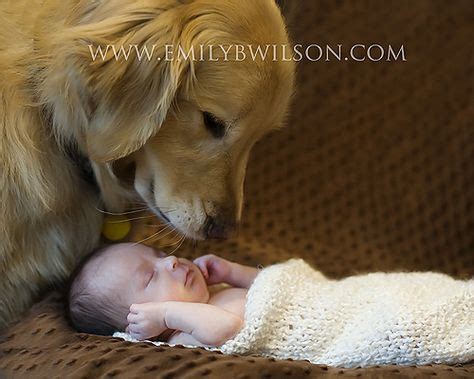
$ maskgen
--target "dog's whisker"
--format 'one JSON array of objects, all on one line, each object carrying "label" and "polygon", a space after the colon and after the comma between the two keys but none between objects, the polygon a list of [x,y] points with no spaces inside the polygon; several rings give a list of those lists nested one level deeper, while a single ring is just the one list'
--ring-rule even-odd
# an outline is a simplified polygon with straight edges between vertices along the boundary
[{"label": "dog's whisker", "polygon": [[180,243],[182,240],[184,236],[180,235],[182,236],[179,236],[179,239],[173,243],[172,243],[167,246],[171,247],[169,246],[175,246],[175,245]]},{"label": "dog's whisker", "polygon": [[138,201],[134,202],[130,202],[129,204],[144,206],[143,210],[153,210],[170,211],[176,211],[177,209],[178,208],[174,208],[162,206],[152,205],[144,201]]},{"label": "dog's whisker", "polygon": [[170,211],[176,211],[177,209],[177,208],[161,207],[155,206],[151,206],[148,208],[153,210]]},{"label": "dog's whisker", "polygon": [[161,207],[145,204],[141,204],[144,205],[148,205],[142,209],[144,210],[148,210],[153,211],[153,210],[168,211],[175,211],[178,209],[176,208],[165,207]]},{"label": "dog's whisker", "polygon": [[106,221],[107,224],[116,224],[128,222],[137,220],[141,219],[145,219],[155,217],[155,215],[148,215],[146,216],[140,216],[132,218],[128,218],[123,220],[114,220]]},{"label": "dog's whisker", "polygon": [[145,227],[152,228],[156,228],[163,227],[167,228],[168,226],[164,224],[149,224],[151,225],[146,224],[146,225],[143,226]]},{"label": "dog's whisker", "polygon": [[[174,234],[173,238],[178,238],[178,241],[175,241],[174,243],[167,245],[169,246],[173,246],[184,236],[178,232],[176,228],[174,229],[175,235]],[[171,252],[172,253],[167,253],[167,255],[171,255],[173,253]]]},{"label": "dog's whisker", "polygon": [[161,229],[155,233],[139,241],[135,242],[132,246],[135,246],[151,239],[159,235],[164,229]]},{"label": "dog's whisker", "polygon": [[172,228],[177,229],[172,224],[161,222],[163,223],[155,224],[147,224],[144,226],[154,228],[161,227],[168,228]]},{"label": "dog's whisker", "polygon": [[[178,246],[170,253],[167,255],[173,255],[175,251],[179,250],[180,246],[181,247],[185,240],[185,235],[183,235],[181,239],[177,242],[178,244]],[[172,246],[175,244],[171,245]]]},{"label": "dog's whisker", "polygon": [[150,205],[150,204],[144,201],[131,201],[127,204],[140,206],[144,207],[142,209],[144,210],[156,208],[163,209],[171,209],[168,207],[159,207],[154,205]]},{"label": "dog's whisker", "polygon": [[141,212],[148,209],[148,208],[137,209],[124,212],[112,212],[101,209],[96,207],[96,210],[103,214],[115,216],[119,216],[127,214],[136,213]]},{"label": "dog's whisker", "polygon": [[179,210],[176,208],[172,209],[169,209],[168,212],[173,212]]},{"label": "dog's whisker", "polygon": [[[166,224],[165,227],[152,235],[144,240],[148,240],[154,238],[159,239],[163,238],[168,235],[176,229],[177,228],[174,228],[169,231],[165,234],[164,235],[160,235],[160,233],[161,233],[167,229],[168,227]],[[144,242],[143,241],[143,240],[139,242],[138,243]]]}]

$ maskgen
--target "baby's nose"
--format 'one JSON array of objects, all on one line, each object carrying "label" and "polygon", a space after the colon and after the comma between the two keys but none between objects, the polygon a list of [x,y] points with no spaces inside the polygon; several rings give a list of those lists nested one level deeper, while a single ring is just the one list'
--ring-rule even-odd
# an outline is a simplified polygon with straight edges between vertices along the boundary
[{"label": "baby's nose", "polygon": [[179,263],[177,258],[174,256],[170,256],[166,258],[165,259],[166,263],[165,261],[166,266],[169,271],[175,271],[178,266]]}]

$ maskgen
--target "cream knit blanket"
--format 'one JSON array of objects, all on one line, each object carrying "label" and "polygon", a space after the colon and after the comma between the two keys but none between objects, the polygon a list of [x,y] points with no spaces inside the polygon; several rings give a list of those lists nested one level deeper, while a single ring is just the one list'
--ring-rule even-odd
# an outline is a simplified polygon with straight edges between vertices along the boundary
[{"label": "cream knit blanket", "polygon": [[[219,348],[223,353],[255,354],[283,359],[306,359],[313,363],[344,367],[350,367],[392,364],[409,365],[420,365],[432,363],[456,364],[474,360],[474,280],[466,281],[455,280],[447,275],[435,273],[377,273],[355,276],[340,280],[330,280],[300,259],[292,259],[283,263],[267,267],[260,272],[248,292],[244,327],[237,335]],[[113,335],[129,341],[138,342],[127,334],[118,332]],[[168,345],[162,342],[147,341],[156,345]],[[210,346],[207,350],[217,350]]]},{"label": "cream knit blanket", "polygon": [[224,353],[255,354],[278,358],[306,359],[314,363],[346,367],[392,364],[417,365],[436,363],[454,364],[474,360],[474,280],[460,281],[443,274],[433,273],[376,273],[351,277],[341,280],[330,280],[300,259],[292,259],[287,262],[271,266],[261,271],[248,291],[244,327],[234,338],[220,347]]}]

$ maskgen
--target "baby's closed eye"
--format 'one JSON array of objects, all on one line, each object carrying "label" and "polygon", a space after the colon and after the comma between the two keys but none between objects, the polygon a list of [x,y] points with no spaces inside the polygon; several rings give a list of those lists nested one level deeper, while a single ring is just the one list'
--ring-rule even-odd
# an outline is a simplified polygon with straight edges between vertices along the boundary
[{"label": "baby's closed eye", "polygon": [[156,271],[154,270],[152,271],[147,274],[147,278],[145,287],[148,287],[150,283],[151,283],[155,276]]}]

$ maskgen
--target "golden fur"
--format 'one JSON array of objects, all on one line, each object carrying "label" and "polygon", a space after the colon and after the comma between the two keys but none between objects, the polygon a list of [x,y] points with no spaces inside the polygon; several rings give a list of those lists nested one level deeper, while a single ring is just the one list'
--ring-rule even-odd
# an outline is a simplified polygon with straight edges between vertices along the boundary
[{"label": "golden fur", "polygon": [[[93,249],[98,242],[102,217],[97,208],[102,206],[119,211],[137,197],[155,211],[161,210],[178,231],[190,238],[204,239],[206,218],[211,217],[229,224],[239,221],[242,207],[244,177],[250,149],[265,134],[281,125],[292,92],[294,71],[293,63],[280,59],[208,62],[123,59],[118,61],[110,54],[103,60],[92,61],[88,45],[109,44],[119,45],[146,44],[161,46],[156,54],[163,56],[166,43],[185,47],[214,44],[287,44],[288,40],[281,14],[273,0],[6,0],[0,3],[0,191],[0,328],[29,306],[42,289],[67,277],[81,256]],[[100,194],[84,180],[74,162],[64,150],[73,144],[90,159],[100,190]],[[212,113],[226,122],[227,132],[224,138],[214,138],[204,126],[203,111]],[[133,178],[132,184],[123,177]]]}]

